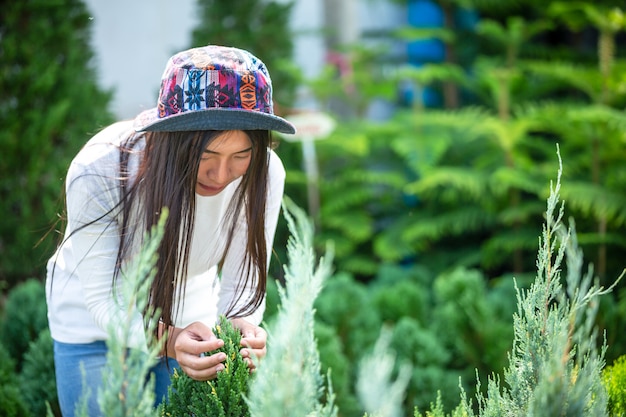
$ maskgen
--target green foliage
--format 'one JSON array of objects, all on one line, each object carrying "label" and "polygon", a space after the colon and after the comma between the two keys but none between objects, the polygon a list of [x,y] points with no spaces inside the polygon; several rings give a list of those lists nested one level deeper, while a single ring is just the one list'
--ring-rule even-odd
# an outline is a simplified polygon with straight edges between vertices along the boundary
[{"label": "green foliage", "polygon": [[452,351],[439,336],[433,327],[418,322],[411,318],[403,317],[394,325],[390,347],[397,355],[398,360],[412,365],[410,380],[406,388],[405,397],[405,407],[409,410],[415,407],[421,408],[426,407],[439,390],[445,393],[443,400],[447,407],[456,404],[457,396],[450,393],[456,393],[459,382],[459,375],[462,371],[458,370],[457,365],[463,359],[454,357]]},{"label": "green foliage", "polygon": [[292,105],[295,98],[296,89],[299,79],[298,71],[289,58],[292,54],[293,46],[292,35],[289,28],[289,22],[293,1],[287,1],[239,0],[235,2],[226,2],[215,0],[196,0],[200,21],[198,25],[192,32],[192,42],[194,46],[202,46],[208,44],[226,45],[241,48],[249,51],[261,59],[268,66],[274,87],[274,97],[275,103],[278,107],[275,111],[280,114]]},{"label": "green foliage", "polygon": [[29,348],[25,354],[22,370],[19,376],[19,386],[23,397],[30,411],[33,416],[45,416],[49,406],[53,415],[60,416],[60,409],[58,403],[56,382],[54,368],[54,362],[53,341],[50,335],[50,331],[46,328],[40,332],[39,336],[29,344]]},{"label": "green foliage", "polygon": [[15,372],[15,362],[4,345],[0,344],[0,415],[8,417],[30,417],[30,413],[22,396],[20,389],[16,383],[17,379]]},{"label": "green foliage", "polygon": [[194,380],[184,373],[176,369],[172,378],[172,383],[168,391],[169,401],[162,404],[159,408],[159,416],[183,416],[192,415],[196,417],[242,417],[251,416],[244,398],[248,392],[250,373],[247,365],[239,353],[240,349],[241,333],[222,315],[219,322],[213,330],[215,336],[224,341],[224,346],[206,354],[211,355],[220,352],[226,353],[225,369],[217,375],[216,380],[202,381]]},{"label": "green foliage", "polygon": [[[569,167],[562,193],[577,220],[581,246],[596,254],[590,257],[602,279],[621,271],[623,264],[625,204],[622,191],[626,182],[623,137],[626,120],[622,108],[626,98],[623,75],[625,64],[617,49],[605,51],[599,44],[595,56],[572,42],[574,35],[559,25],[568,16],[549,13],[547,5],[524,1],[498,5],[503,9],[517,10],[519,14],[493,14],[493,5],[486,8],[472,1],[485,15],[472,35],[481,49],[461,67],[453,61],[417,68],[402,68],[397,71],[380,71],[380,62],[387,57],[382,51],[355,50],[345,54],[355,74],[329,70],[312,83],[317,97],[331,109],[337,100],[352,108],[336,112],[337,128],[327,139],[315,143],[321,175],[317,245],[330,240],[335,244],[337,270],[352,274],[357,281],[371,282],[382,263],[417,263],[436,274],[457,267],[480,269],[488,280],[513,272],[517,276],[532,274],[535,264],[536,231],[541,225],[554,144],[558,142]],[[388,98],[388,83],[399,86],[408,80],[414,81],[418,92],[427,87],[439,93],[445,83],[455,83],[463,92],[459,108],[433,109],[417,105],[408,109],[396,108],[393,116],[380,123],[340,116],[362,114],[373,99]],[[584,31],[600,30],[605,21],[617,21],[622,5],[611,3],[568,2],[570,11],[583,9]],[[283,143],[279,149],[287,166],[287,193],[305,200],[299,191],[304,185],[298,143]],[[371,83],[371,89],[360,89],[354,81],[374,78],[382,82]],[[447,38],[446,48],[458,47],[459,36]],[[614,25],[610,37],[623,36],[623,26]],[[557,53],[563,38],[569,54]],[[443,13],[454,10],[450,1]],[[543,46],[547,51],[537,54],[536,49]],[[554,8],[567,7],[550,1]],[[345,97],[351,90],[357,95]]]},{"label": "green foliage", "polygon": [[603,384],[607,391],[608,397],[608,411],[610,416],[626,416],[626,355],[622,355],[611,365],[606,367],[603,372],[602,377]]},{"label": "green foliage", "polygon": [[411,366],[405,363],[400,365],[399,370],[395,376],[396,360],[395,356],[389,348],[389,342],[390,338],[389,329],[383,328],[381,333],[371,352],[363,358],[360,364],[357,385],[357,391],[361,402],[367,414],[382,417],[398,417],[402,415],[402,402],[405,388],[409,381],[411,374]]},{"label": "green foliage", "polygon": [[[568,228],[562,223],[564,208],[559,199],[561,172],[559,168],[557,181],[548,198],[545,222],[537,256],[537,277],[528,290],[518,289],[517,296],[518,311],[514,316],[514,342],[509,357],[509,367],[504,370],[504,378],[494,375],[490,376],[486,395],[478,390],[478,414],[474,413],[471,403],[463,390],[460,405],[456,407],[451,415],[484,416],[523,415],[546,416],[562,415],[573,416],[607,416],[607,393],[602,382],[606,345],[598,349],[595,342],[597,331],[594,322],[598,307],[597,299],[609,292],[593,282],[592,271],[582,272],[582,252],[578,246],[573,221]],[[442,417],[447,415],[439,396],[425,416]],[[604,372],[604,382],[610,384],[610,373]],[[416,409],[415,416],[422,416]],[[565,277],[560,276],[563,270]],[[477,383],[480,388],[480,378]]]},{"label": "green foliage", "polygon": [[[150,369],[156,364],[165,340],[154,341],[151,336],[158,323],[159,312],[148,309],[149,289],[156,273],[155,266],[157,250],[163,236],[164,225],[169,213],[165,206],[161,211],[159,222],[145,235],[143,247],[124,274],[120,291],[120,307],[124,312],[123,319],[112,321],[108,330],[107,351],[107,372],[103,372],[103,382],[98,391],[98,403],[103,416],[108,417],[155,417],[154,378],[149,377]],[[134,332],[145,332],[146,342],[145,349],[127,347]],[[77,407],[77,417],[87,417],[86,405]],[[92,395],[89,387],[84,385],[83,405],[88,395]],[[137,318],[142,325],[137,329]]]},{"label": "green foliage", "polygon": [[404,407],[409,410],[416,406],[421,409],[427,408],[439,390],[442,406],[448,409],[458,404],[459,377],[464,381],[464,390],[474,396],[476,387],[469,386],[467,382],[472,380],[476,369],[486,372],[503,367],[511,344],[515,291],[511,279],[506,280],[507,285],[495,282],[487,288],[483,275],[476,271],[458,269],[433,279],[428,271],[422,268],[386,264],[381,266],[378,276],[366,286],[346,273],[331,276],[315,303],[317,309],[316,332],[323,369],[330,369],[339,409],[344,416],[362,416],[362,404],[358,401],[356,380],[359,362],[374,348],[379,328],[384,324],[392,327],[389,348],[397,359],[398,364],[411,364],[412,368],[405,392]]},{"label": "green foliage", "polygon": [[0,211],[4,214],[0,225],[0,250],[3,254],[0,263],[0,281],[7,281],[10,287],[28,277],[41,276],[53,242],[52,234],[39,246],[35,245],[50,227],[61,206],[62,181],[70,159],[92,133],[112,120],[107,108],[111,93],[101,91],[97,85],[90,44],[90,16],[81,0],[60,0],[52,1],[28,0],[18,2],[6,1],[2,3],[0,62],[0,153],[4,156],[0,161]]},{"label": "green foliage", "polygon": [[428,303],[429,292],[424,288],[417,285],[409,280],[403,280],[389,286],[381,287],[373,293],[372,298],[373,304],[380,313],[383,321],[397,322],[403,318],[412,318],[422,323],[426,322],[427,312],[425,311]]},{"label": "green foliage", "polygon": [[[494,379],[490,379],[489,398],[478,398],[483,415],[491,415],[498,410],[508,410],[518,413],[550,416],[555,415],[587,416],[596,415],[606,415],[606,394],[601,383],[601,373],[604,362],[605,346],[599,351],[595,344],[596,332],[594,321],[598,306],[596,298],[609,292],[593,282],[592,272],[582,273],[582,253],[577,244],[576,234],[572,223],[568,229],[562,224],[563,206],[558,207],[561,169],[557,181],[549,196],[545,222],[537,258],[537,278],[529,290],[518,292],[518,312],[514,318],[515,335],[509,368],[505,370],[505,380],[509,388],[500,393],[500,382]],[[561,264],[566,261],[566,277],[561,279]]]},{"label": "green foliage", "polygon": [[[485,371],[491,369],[501,369],[505,363],[506,358],[503,354],[511,348],[510,341],[511,337],[510,322],[499,319],[501,313],[494,304],[489,301],[490,297],[485,284],[484,276],[478,271],[471,271],[459,269],[438,276],[434,283],[434,295],[438,301],[434,314],[436,318],[437,333],[442,341],[452,348],[452,356],[465,358],[477,368]],[[511,308],[504,317],[510,317],[513,312]],[[486,327],[485,323],[491,324]]]},{"label": "green foliage", "polygon": [[[325,388],[320,371],[320,360],[314,333],[314,302],[331,270],[332,254],[328,248],[325,256],[317,262],[313,247],[313,224],[303,211],[286,197],[283,206],[283,210],[291,235],[288,244],[289,263],[285,267],[285,287],[279,287],[280,299],[280,308],[277,316],[268,328],[267,356],[260,362],[251,384],[248,400],[251,416],[255,417],[274,416],[283,416],[287,417],[312,415],[333,417],[337,416],[332,386],[328,380]],[[325,399],[321,399],[325,392]]]},{"label": "green foliage", "polygon": [[0,333],[2,342],[17,364],[17,370],[21,369],[23,357],[31,342],[38,338],[41,331],[47,328],[47,312],[44,286],[40,280],[30,279],[21,283],[12,289],[7,296],[4,314],[1,324]]},{"label": "green foliage", "polygon": [[324,323],[316,319],[314,332],[317,343],[321,365],[321,373],[329,376],[330,384],[335,395],[335,401],[337,408],[343,416],[358,415],[361,411],[361,406],[354,392],[353,381],[353,377],[355,370],[357,364],[348,358],[344,344],[333,326]]},{"label": "green foliage", "polygon": [[364,353],[364,347],[373,346],[378,334],[370,329],[379,329],[381,322],[379,312],[373,308],[366,308],[371,302],[366,286],[357,282],[349,274],[337,274],[328,281],[315,304],[317,318],[320,322],[333,326],[343,345],[347,354],[351,361],[357,361]]}]

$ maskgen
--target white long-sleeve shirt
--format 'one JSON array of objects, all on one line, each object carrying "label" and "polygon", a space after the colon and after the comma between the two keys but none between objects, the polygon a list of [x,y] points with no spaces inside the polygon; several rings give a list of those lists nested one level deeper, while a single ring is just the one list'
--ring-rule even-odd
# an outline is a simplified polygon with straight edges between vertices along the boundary
[{"label": "white long-sleeve shirt", "polygon": [[[46,287],[49,325],[53,339],[65,343],[87,343],[108,338],[108,329],[111,324],[118,326],[127,320],[125,310],[113,297],[113,276],[119,244],[119,214],[117,209],[106,215],[119,201],[118,175],[119,159],[119,145],[131,132],[133,122],[120,122],[106,128],[91,139],[72,161],[68,172],[66,184],[67,222],[64,242],[49,260]],[[224,227],[224,216],[240,180],[236,180],[215,196],[196,196],[196,211],[184,295],[178,314],[174,319],[176,327],[183,327],[198,320],[211,327],[236,297],[235,290],[241,278],[241,266],[244,256],[246,237],[246,222],[242,215],[238,220],[233,241],[224,262],[221,277],[217,277],[217,265],[223,253],[228,227]],[[278,156],[270,150],[265,232],[268,257],[268,265],[283,195],[285,170]],[[145,349],[146,342],[141,316],[132,317],[130,347]],[[264,310],[264,301],[262,306],[246,319],[254,324],[260,324]],[[243,304],[249,299],[253,289],[245,288],[239,303]],[[129,166],[132,172],[137,166],[137,157],[132,157]],[[99,218],[93,225],[77,231],[80,226]]]}]

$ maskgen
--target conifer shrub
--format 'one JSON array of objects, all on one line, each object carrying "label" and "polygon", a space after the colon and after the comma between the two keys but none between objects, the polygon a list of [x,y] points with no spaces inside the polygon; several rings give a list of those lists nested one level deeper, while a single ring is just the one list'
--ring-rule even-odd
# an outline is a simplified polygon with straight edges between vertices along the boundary
[{"label": "conifer shrub", "polygon": [[345,354],[345,348],[339,336],[333,327],[320,321],[315,322],[314,330],[321,362],[321,373],[325,374],[329,374],[330,381],[336,396],[336,404],[342,415],[343,416],[359,415],[361,408],[355,395],[352,388],[353,376],[355,373],[355,365]]},{"label": "conifer shrub", "polygon": [[[324,280],[330,273],[332,254],[328,254],[316,267],[312,246],[312,226],[303,211],[292,205],[288,210],[294,210],[296,220],[287,215],[290,229],[294,235],[289,244],[290,266],[286,266],[287,288],[279,287],[280,306],[273,325],[268,328],[268,355],[258,363],[255,377],[249,377],[247,365],[242,361],[237,365],[241,372],[234,371],[235,365],[231,362],[227,365],[240,381],[249,378],[248,397],[241,387],[215,386],[218,399],[215,403],[221,405],[234,400],[229,395],[239,391],[240,398],[247,402],[250,417],[281,416],[289,417],[300,416],[338,417],[330,379],[324,389],[316,343],[313,331],[314,302]],[[205,410],[165,410],[172,405],[162,405],[154,409],[153,379],[147,377],[162,347],[162,343],[149,343],[148,352],[125,348],[131,325],[130,319],[109,328],[107,366],[110,370],[104,378],[104,383],[98,393],[98,402],[104,417],[202,416]],[[121,298],[127,302],[128,318],[144,310],[147,304],[149,285],[156,272],[154,268],[157,246],[161,239],[167,210],[163,208],[163,214],[159,223],[146,238],[146,245],[123,281]],[[238,332],[228,328],[228,323],[223,323],[213,331],[226,342],[225,348],[230,361],[236,362],[239,350]],[[233,408],[227,412],[222,410],[210,415],[223,416],[246,416],[244,409]],[[156,322],[157,312],[147,311],[147,338]],[[187,402],[198,405],[211,399],[204,394],[195,398],[187,398]],[[173,387],[182,391],[190,389],[179,382],[198,382],[179,378]],[[87,412],[84,401],[77,411],[77,417],[87,417]],[[170,391],[170,403],[177,394]],[[90,393],[86,386],[85,395]]]},{"label": "conifer shrub", "polygon": [[0,333],[2,342],[15,362],[17,371],[21,370],[23,355],[28,349],[30,342],[38,338],[41,331],[47,328],[47,313],[44,286],[42,282],[33,278],[23,282],[14,287],[8,294]]},{"label": "conifer shrub", "polygon": [[626,355],[623,355],[614,361],[612,365],[605,368],[603,372],[602,379],[608,395],[608,411],[610,416],[626,416]]},{"label": "conifer shrub", "polygon": [[[71,158],[94,132],[112,121],[112,114],[107,110],[112,94],[98,86],[96,68],[90,43],[92,18],[83,0],[57,0],[53,1],[3,1],[0,22],[0,134],[0,210],[2,217],[0,224],[0,279],[11,287],[30,277],[43,276],[45,268],[45,262],[54,246],[56,237],[54,233],[45,234],[61,208],[64,177]],[[34,244],[45,235],[41,245]]]},{"label": "conifer shrub", "polygon": [[225,417],[248,417],[250,413],[244,397],[248,391],[250,373],[247,365],[240,353],[241,333],[223,315],[213,330],[214,335],[224,341],[224,346],[216,350],[205,353],[209,355],[224,352],[227,357],[224,370],[219,372],[216,379],[207,381],[197,381],[177,369],[173,373],[171,385],[168,390],[169,401],[162,404],[159,408],[159,415],[164,416]]},{"label": "conifer shrub", "polygon": [[25,403],[18,386],[16,383],[17,377],[15,373],[15,361],[10,355],[6,347],[0,344],[0,415],[6,417],[30,417],[30,413]]},{"label": "conifer shrub", "polygon": [[[156,273],[155,266],[158,248],[163,236],[164,225],[169,213],[168,207],[162,207],[159,221],[144,238],[145,244],[125,273],[118,291],[120,306],[126,313],[123,319],[112,322],[108,329],[106,365],[108,372],[103,372],[103,383],[96,392],[85,384],[82,398],[77,407],[75,417],[88,417],[87,400],[90,395],[96,394],[102,417],[152,417],[156,416],[154,387],[155,382],[149,371],[156,364],[163,347],[163,340],[154,341],[152,337],[160,312],[148,307],[149,289]],[[145,331],[147,341],[146,349],[127,349],[132,331]],[[133,326],[134,320],[141,317],[143,311],[145,328],[139,330]]]},{"label": "conifer shrub", "polygon": [[373,346],[376,340],[377,333],[370,330],[380,328],[381,322],[380,313],[374,308],[367,308],[370,304],[370,295],[366,286],[358,281],[350,274],[343,272],[339,272],[330,278],[315,302],[316,319],[335,328],[342,342],[348,357],[353,361],[357,361],[364,353],[364,347]]},{"label": "conifer shrub", "polygon": [[597,347],[598,332],[594,321],[599,305],[598,299],[612,290],[617,282],[607,289],[600,286],[593,276],[593,271],[590,267],[583,273],[583,256],[578,244],[573,219],[568,226],[564,224],[564,202],[559,200],[560,181],[562,170],[560,165],[556,185],[551,184],[537,258],[537,276],[528,289],[517,288],[517,311],[513,317],[513,346],[508,356],[509,362],[502,375],[490,374],[485,394],[480,388],[480,376],[477,370],[477,383],[476,408],[468,398],[465,391],[461,390],[461,403],[448,415],[439,397],[431,406],[431,411],[421,414],[416,408],[415,417],[474,416],[522,416],[549,417],[558,416],[585,417],[594,416],[603,417],[608,415],[608,395],[603,383],[603,369],[606,344]]},{"label": "conifer shrub", "polygon": [[18,379],[23,398],[33,416],[42,416],[46,415],[48,405],[55,416],[61,416],[58,402],[54,362],[53,341],[51,337],[49,329],[45,328],[34,341],[30,343],[27,351],[24,356],[22,369]]},{"label": "conifer shrub", "polygon": [[248,399],[251,417],[291,417],[300,416],[337,417],[338,410],[335,404],[335,396],[328,374],[325,382],[321,373],[320,358],[314,332],[315,314],[314,303],[331,271],[333,254],[331,248],[327,246],[325,255],[318,262],[313,247],[314,228],[311,221],[304,212],[286,197],[283,202],[283,212],[291,234],[287,247],[289,262],[285,267],[285,287],[279,287],[280,305],[278,315],[268,327],[267,355],[260,361],[257,371],[251,381]]}]

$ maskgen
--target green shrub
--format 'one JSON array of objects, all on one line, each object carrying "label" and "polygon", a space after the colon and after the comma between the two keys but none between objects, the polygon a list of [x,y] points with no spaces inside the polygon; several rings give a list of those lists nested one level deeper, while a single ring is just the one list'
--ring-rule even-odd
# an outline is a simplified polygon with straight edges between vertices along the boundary
[{"label": "green shrub", "polygon": [[54,361],[53,342],[48,328],[44,328],[40,333],[37,339],[31,342],[27,351],[24,356],[22,370],[19,376],[19,385],[24,399],[33,416],[45,416],[48,403],[54,415],[60,416],[60,412],[57,394]]},{"label": "green shrub", "polygon": [[626,354],[618,358],[612,365],[605,368],[602,377],[603,382],[608,394],[608,407],[609,415],[614,416],[626,416]]},{"label": "green shrub", "polygon": [[412,364],[412,375],[406,391],[406,402],[410,410],[415,406],[426,407],[439,390],[445,393],[444,401],[446,405],[452,405],[454,400],[458,402],[457,392],[459,381],[459,371],[451,367],[453,356],[452,350],[445,345],[441,337],[432,326],[427,326],[420,323],[415,319],[410,317],[404,317],[397,322],[393,329],[390,346],[396,353],[399,361]]},{"label": "green shrub", "polygon": [[317,343],[321,365],[321,374],[329,374],[333,389],[336,396],[336,404],[343,416],[358,415],[361,413],[361,408],[356,397],[353,392],[352,384],[355,371],[355,367],[352,361],[345,355],[345,349],[341,340],[333,327],[316,320],[314,330]]},{"label": "green shrub", "polygon": [[315,303],[317,319],[334,327],[344,346],[346,355],[352,360],[356,360],[362,356],[366,347],[373,346],[378,332],[371,329],[380,329],[381,320],[378,311],[374,308],[367,308],[371,302],[371,298],[366,286],[358,282],[349,274],[340,273],[330,277]]},{"label": "green shrub", "polygon": [[337,410],[334,404],[334,396],[330,380],[325,386],[320,370],[320,359],[314,332],[314,303],[326,279],[330,275],[333,255],[328,247],[325,255],[317,262],[313,247],[313,225],[303,212],[286,196],[283,202],[283,213],[292,234],[289,239],[287,247],[289,261],[285,268],[285,286],[279,288],[280,306],[279,312],[272,325],[268,327],[267,355],[260,363],[250,385],[248,400],[252,417],[279,416],[289,417],[300,416],[337,417]]},{"label": "green shrub", "polygon": [[17,379],[15,372],[15,361],[11,357],[7,349],[0,343],[0,415],[6,417],[30,417],[30,414],[21,395],[20,390],[16,383]]},{"label": "green shrub", "polygon": [[430,294],[427,289],[407,279],[390,285],[385,287],[381,287],[373,293],[373,304],[379,312],[383,321],[397,323],[401,318],[406,317],[414,318],[422,323],[426,322],[428,302]]},{"label": "green shrub", "polygon": [[6,347],[12,358],[14,358],[18,370],[21,369],[22,361],[24,353],[28,350],[29,343],[37,338],[42,330],[47,329],[47,311],[45,295],[45,291],[43,283],[35,279],[30,279],[19,284],[10,291],[7,297],[5,309],[5,313],[0,333],[2,342]]},{"label": "green shrub", "polygon": [[168,390],[169,401],[160,405],[160,416],[178,416],[211,417],[215,416],[224,417],[245,417],[250,415],[244,396],[248,391],[250,373],[246,363],[240,354],[240,348],[241,335],[223,315],[213,331],[216,336],[224,341],[224,347],[208,353],[209,355],[221,352],[226,353],[225,369],[217,375],[216,380],[198,381],[193,379],[183,372],[176,369],[172,378],[172,383]]},{"label": "green shrub", "polygon": [[[164,225],[169,213],[168,207],[162,207],[159,222],[144,236],[144,245],[125,271],[118,294],[120,302],[119,306],[125,313],[108,325],[108,332],[106,362],[107,372],[103,372],[103,382],[96,392],[88,384],[83,386],[82,400],[77,404],[76,417],[88,417],[87,399],[91,395],[96,395],[102,417],[154,417],[156,413],[155,406],[154,377],[150,375],[151,368],[158,363],[158,357],[162,351],[164,340],[156,340],[152,338],[153,332],[158,323],[159,312],[148,307],[150,286],[157,272],[155,267],[157,250],[163,236]],[[145,335],[147,340],[146,349],[128,349],[129,343],[133,331],[143,331],[134,327],[134,319],[144,312]]]},{"label": "green shrub", "polygon": [[[512,306],[509,315],[502,317],[489,300],[489,292],[484,275],[478,270],[457,268],[449,272],[439,275],[434,282],[434,290],[436,303],[434,315],[437,334],[449,348],[455,360],[451,367],[463,367],[467,369],[478,369],[482,372],[501,369],[506,365],[506,351],[511,348],[512,329]],[[513,298],[510,305],[514,304]]]},{"label": "green shrub", "polygon": [[83,0],[2,2],[0,66],[0,160],[0,246],[2,253],[0,260],[0,280],[8,282],[9,288],[27,278],[44,275],[46,259],[50,256],[57,234],[48,233],[41,245],[35,245],[50,227],[60,209],[64,177],[71,159],[90,135],[112,120],[111,113],[106,109],[113,94],[104,91],[98,86],[96,68],[90,43],[93,20]]}]

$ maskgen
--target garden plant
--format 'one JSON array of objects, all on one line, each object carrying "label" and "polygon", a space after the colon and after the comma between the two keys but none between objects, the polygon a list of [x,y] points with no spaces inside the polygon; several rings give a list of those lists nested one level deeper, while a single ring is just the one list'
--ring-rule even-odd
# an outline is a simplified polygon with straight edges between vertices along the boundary
[{"label": "garden plant", "polygon": [[162,416],[177,416],[192,415],[198,417],[209,416],[232,417],[246,417],[250,416],[245,397],[248,393],[250,373],[247,365],[239,353],[240,349],[241,335],[224,316],[221,316],[217,325],[213,328],[213,332],[217,338],[224,340],[224,346],[215,351],[205,353],[208,355],[220,352],[226,353],[227,357],[224,370],[220,372],[214,381],[195,381],[183,372],[175,369],[172,378],[172,383],[168,391],[168,400],[159,409],[158,414]]},{"label": "garden plant", "polygon": [[[537,238],[544,225],[556,144],[564,162],[559,192],[576,224],[575,239],[550,235],[551,241],[575,243],[588,257],[600,282],[589,281],[588,292],[611,286],[624,267],[626,152],[623,145],[626,128],[625,27],[623,2],[611,0],[583,1],[501,0],[436,0],[444,16],[441,28],[406,28],[365,44],[340,46],[352,65],[347,73],[330,66],[315,80],[301,80],[318,98],[322,109],[338,117],[337,128],[328,138],[315,142],[320,170],[321,211],[314,220],[313,250],[320,253],[332,241],[334,271],[315,292],[312,330],[317,349],[309,370],[319,368],[308,387],[317,392],[307,404],[330,404],[339,417],[358,417],[397,412],[402,415],[501,415],[497,406],[523,413],[532,403],[558,406],[553,388],[591,414],[624,415],[620,358],[626,351],[626,338],[620,327],[626,318],[626,290],[621,280],[610,294],[595,298],[575,312],[576,320],[589,314],[581,330],[595,346],[582,344],[569,361],[563,341],[580,342],[578,333],[568,338],[556,330],[549,345],[555,356],[542,356],[530,378],[514,359],[526,355],[520,330],[530,325],[529,307],[546,281],[537,274]],[[0,310],[0,354],[7,357],[0,372],[0,416],[41,416],[48,406],[56,416],[51,339],[46,332],[42,276],[52,237],[35,247],[60,205],[63,170],[87,137],[111,119],[106,107],[111,94],[96,87],[88,44],[89,15],[79,0],[6,2],[0,26],[2,74],[0,85],[0,144],[4,157],[0,163],[0,200],[5,216],[0,225],[0,274],[4,295]],[[242,30],[222,31],[224,43],[238,43],[252,50],[289,41],[295,34],[285,29],[290,6],[270,7],[254,27],[241,27],[249,10],[205,1],[217,14],[202,17],[193,41],[205,43],[224,19]],[[280,221],[272,261],[266,317],[268,330],[280,319],[289,289],[287,243],[292,234],[285,218]],[[388,376],[381,375],[373,390],[402,400],[400,413],[393,403],[381,411],[361,379],[362,364],[382,345],[395,361]],[[300,143],[281,141],[277,149],[287,168],[286,192],[300,207],[307,207]],[[426,39],[441,42],[445,60],[412,67],[390,52],[389,42],[419,42]],[[564,294],[549,286],[562,315],[541,311],[557,325],[580,299],[566,290],[573,265],[563,264]],[[382,100],[394,109],[385,120],[367,120],[369,105]],[[286,54],[271,63],[285,73],[285,84],[299,79]],[[516,397],[520,380],[537,383],[525,387],[532,401],[525,402]],[[399,100],[399,86],[412,85],[414,101]],[[546,388],[542,375],[551,370],[564,377]],[[78,84],[66,82],[72,68],[84,75]],[[272,329],[275,350],[288,336]],[[469,10],[476,19],[460,26],[458,18]],[[424,100],[426,90],[442,99],[435,106]],[[606,393],[598,385],[597,371],[608,363],[603,377]],[[580,259],[580,253],[568,247],[563,259]],[[261,45],[260,31],[280,38]],[[286,113],[292,96],[278,98]],[[119,403],[117,390],[109,399]]]},{"label": "garden plant", "polygon": [[[527,290],[517,288],[517,311],[514,316],[514,337],[503,379],[496,375],[490,375],[486,395],[477,389],[476,402],[460,387],[461,402],[449,413],[439,397],[431,399],[431,409],[424,415],[435,417],[443,416],[536,415],[601,416],[620,415],[623,405],[620,387],[624,379],[620,374],[621,362],[608,369],[603,378],[605,346],[598,349],[595,342],[598,299],[611,291],[600,287],[591,270],[583,272],[583,260],[572,219],[568,228],[563,222],[565,204],[560,199],[561,168],[552,187],[547,202],[546,219],[539,242],[536,278]],[[108,361],[112,372],[106,376],[105,388],[97,393],[104,416],[165,416],[204,415],[207,405],[219,407],[212,415],[234,415],[224,405],[244,399],[252,416],[293,415],[339,416],[342,411],[335,405],[331,379],[322,377],[319,354],[314,333],[314,303],[325,280],[330,276],[332,256],[329,252],[316,266],[313,244],[313,227],[302,210],[288,201],[284,212],[293,234],[289,248],[290,262],[286,267],[286,287],[280,289],[280,303],[276,317],[269,325],[268,356],[257,364],[259,370],[250,380],[249,392],[245,395],[247,378],[244,374],[236,375],[235,362],[231,362],[233,373],[210,383],[185,380],[191,384],[203,384],[212,389],[190,389],[191,385],[178,384],[182,391],[169,408],[154,409],[151,382],[145,383],[149,368],[156,360],[160,347],[158,343],[146,353],[128,351],[123,347],[130,325],[110,329]],[[359,402],[366,416],[397,417],[404,415],[403,400],[411,374],[411,364],[397,359],[388,330],[379,328],[374,350],[368,351],[359,364],[357,382]],[[136,314],[144,308],[154,263],[161,222],[128,276],[124,280],[123,298],[128,304],[129,314]],[[13,403],[6,403],[11,415],[29,415]],[[220,387],[226,381],[242,383],[237,387],[226,384]],[[417,407],[411,412],[417,417],[423,416]],[[234,358],[237,354],[236,345],[230,345]],[[477,385],[482,384],[477,370]],[[232,344],[237,335],[230,334]],[[242,360],[240,369],[247,370]],[[225,327],[224,334],[232,332]]]}]

